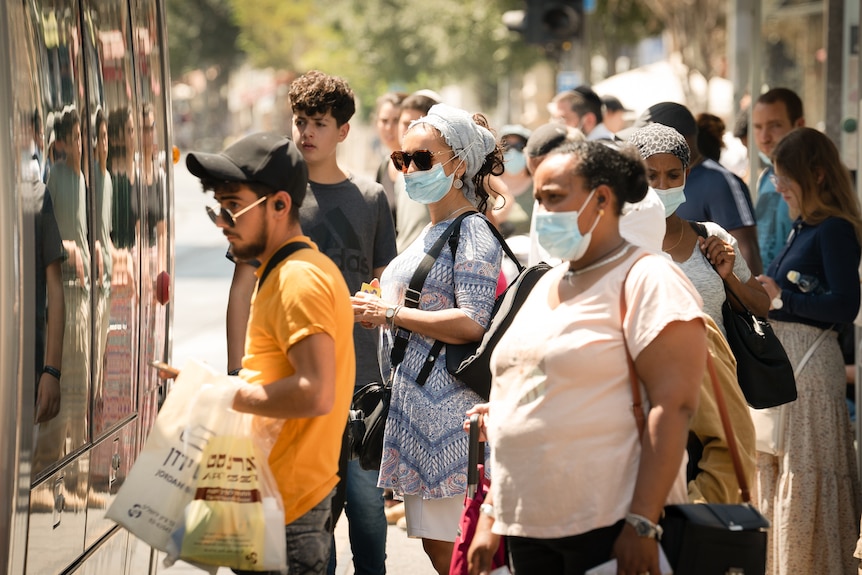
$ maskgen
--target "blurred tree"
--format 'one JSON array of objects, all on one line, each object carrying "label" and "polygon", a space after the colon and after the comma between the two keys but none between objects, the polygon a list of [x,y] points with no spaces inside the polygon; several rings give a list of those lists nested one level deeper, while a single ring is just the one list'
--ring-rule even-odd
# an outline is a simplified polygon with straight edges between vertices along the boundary
[{"label": "blurred tree", "polygon": [[[711,78],[722,74],[725,61],[727,36],[726,31],[726,22],[727,0],[639,0],[663,24],[665,32],[670,40],[670,51],[679,53],[690,77],[695,72],[702,74],[707,81]],[[702,110],[708,108],[708,102],[699,101],[698,96],[690,89],[690,82],[682,82],[691,109]]]},{"label": "blurred tree", "polygon": [[234,20],[232,0],[167,0],[167,20],[171,73],[174,78],[179,78],[184,73],[196,69],[205,70],[208,83],[207,88],[199,97],[191,127],[191,140],[196,147],[220,149],[223,139],[231,133],[230,117],[226,95],[224,88],[229,81],[231,72],[241,63],[244,56],[237,43],[240,30]]},{"label": "blurred tree", "polygon": [[523,69],[543,57],[538,49],[524,45],[518,35],[507,30],[501,19],[504,11],[522,6],[519,0],[361,0],[292,0],[257,0],[253,2],[234,0],[238,22],[241,28],[240,44],[256,66],[288,68],[300,71],[316,68],[348,78],[366,113],[380,93],[395,88],[409,91],[423,86],[436,89],[450,83],[465,84],[475,89],[483,109],[493,107],[496,102],[499,78]]},{"label": "blurred tree", "polygon": [[240,30],[234,19],[233,13],[232,0],[167,0],[168,39],[169,43],[171,72],[175,77],[192,69],[205,69],[213,66],[229,71],[241,61],[242,55],[237,42]]},{"label": "blurred tree", "polygon": [[660,34],[663,27],[662,23],[657,17],[645,4],[644,0],[599,0],[595,12],[589,16],[591,27],[591,52],[605,57],[608,62],[608,75],[614,75],[616,71],[616,61],[618,57],[629,54],[641,40]]}]

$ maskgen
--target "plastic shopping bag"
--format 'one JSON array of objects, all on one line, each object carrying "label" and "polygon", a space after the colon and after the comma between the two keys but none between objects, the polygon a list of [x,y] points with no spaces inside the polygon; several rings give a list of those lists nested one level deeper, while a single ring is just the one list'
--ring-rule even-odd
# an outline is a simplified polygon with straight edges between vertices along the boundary
[{"label": "plastic shopping bag", "polygon": [[185,507],[184,521],[173,537],[166,561],[168,565],[177,558],[193,563],[223,566],[250,571],[286,571],[286,548],[284,536],[284,513],[281,497],[267,461],[269,452],[255,440],[251,428],[253,416],[230,411],[222,420],[217,435],[211,438],[204,451],[195,485],[194,499]]},{"label": "plastic shopping bag", "polygon": [[143,448],[105,516],[120,524],[141,540],[159,550],[166,551],[172,534],[183,522],[185,506],[194,498],[194,483],[203,453],[228,411],[234,394],[240,383],[237,379],[217,373],[207,365],[192,360],[185,365],[166,398]]}]

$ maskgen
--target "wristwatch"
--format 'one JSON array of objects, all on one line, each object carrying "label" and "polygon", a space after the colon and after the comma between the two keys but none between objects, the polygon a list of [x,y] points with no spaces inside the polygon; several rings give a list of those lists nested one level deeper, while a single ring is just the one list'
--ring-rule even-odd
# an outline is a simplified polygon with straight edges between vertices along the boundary
[{"label": "wristwatch", "polygon": [[495,519],[495,510],[493,505],[488,503],[482,503],[479,508],[480,513],[487,516]]},{"label": "wristwatch", "polygon": [[783,301],[781,297],[781,292],[779,292],[777,296],[771,300],[770,309],[777,310],[782,308],[783,306]]},{"label": "wristwatch", "polygon": [[647,518],[637,514],[632,513],[628,513],[625,518],[625,521],[634,527],[635,531],[638,536],[652,538],[660,542],[663,532],[662,527],[652,522]]},{"label": "wristwatch", "polygon": [[388,326],[393,328],[394,324],[394,320],[396,315],[402,306],[397,305],[387,308],[385,311],[385,318]]}]

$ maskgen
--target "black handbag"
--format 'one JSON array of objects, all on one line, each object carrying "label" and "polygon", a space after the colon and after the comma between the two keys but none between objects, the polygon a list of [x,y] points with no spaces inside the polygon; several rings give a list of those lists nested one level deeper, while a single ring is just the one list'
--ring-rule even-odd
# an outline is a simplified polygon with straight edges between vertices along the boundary
[{"label": "black handbag", "polygon": [[[349,413],[346,435],[348,458],[359,460],[360,467],[366,470],[379,470],[382,458],[383,438],[390,405],[393,378],[396,368],[403,360],[411,332],[398,328],[390,355],[391,370],[386,383],[373,382],[365,385],[355,392]],[[424,256],[413,275],[405,295],[404,307],[414,308],[418,307],[421,291],[427,276],[445,244],[453,238],[453,232],[460,228],[461,221],[466,217],[475,213],[471,211],[460,216],[452,222]],[[417,382],[422,385],[430,373],[432,366],[423,366]]]},{"label": "black handbag", "polygon": [[[767,532],[770,523],[750,503],[750,493],[740,459],[738,448],[721,388],[711,355],[707,351],[707,366],[736,476],[740,487],[743,504],[682,504],[665,506],[660,524],[663,530],[661,544],[675,575],[722,575],[731,574],[762,575],[766,568]],[[644,434],[645,420],[641,395],[633,360],[626,346],[630,382],[633,398],[632,407],[640,437]],[[621,317],[625,318],[624,290],[621,296]]]},{"label": "black handbag", "polygon": [[392,384],[390,379],[384,383],[374,382],[365,385],[354,393],[351,408],[348,416],[347,437],[350,459],[358,459],[361,468],[367,470],[380,469],[383,447],[383,437],[391,399]]},{"label": "black handbag", "polygon": [[[774,333],[767,319],[755,316],[725,284],[726,297],[722,307],[722,317],[728,343],[737,361],[737,379],[748,404],[755,409],[773,407],[794,401],[797,397],[796,384],[792,366],[780,341]],[[706,228],[697,222],[689,222],[700,236],[707,237]],[[743,310],[735,310],[729,302],[731,296]]]},{"label": "black handbag", "polygon": [[742,504],[686,504],[666,506],[660,523],[664,531],[661,544],[676,575],[725,575],[729,573],[750,574],[764,574],[766,569],[766,554],[769,523],[750,502],[750,495],[739,457],[738,449],[722,392],[710,354],[707,355],[707,364],[729,450],[741,491]]},{"label": "black handbag", "polygon": [[792,366],[781,343],[776,336],[767,320],[755,316],[729,289],[725,291],[735,298],[743,310],[734,310],[726,298],[722,308],[723,321],[727,336],[728,343],[737,361],[737,376],[740,387],[749,405],[757,409],[779,406],[796,400],[797,396],[796,384]]}]

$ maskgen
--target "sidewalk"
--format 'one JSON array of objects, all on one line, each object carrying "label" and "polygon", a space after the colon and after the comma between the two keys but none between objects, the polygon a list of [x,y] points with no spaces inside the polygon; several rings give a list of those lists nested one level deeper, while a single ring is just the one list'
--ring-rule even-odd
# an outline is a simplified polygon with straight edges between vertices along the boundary
[{"label": "sidewalk", "polygon": [[[437,575],[422,548],[421,540],[408,538],[406,532],[395,526],[389,526],[387,537],[387,573],[394,575]],[[351,575],[355,573],[353,566],[348,537],[348,523],[343,514],[335,532],[338,565],[336,569],[336,575]],[[179,562],[170,568],[158,570],[160,574],[169,575],[199,575],[205,572],[183,562]],[[217,575],[232,575],[231,569],[220,568]]]}]

